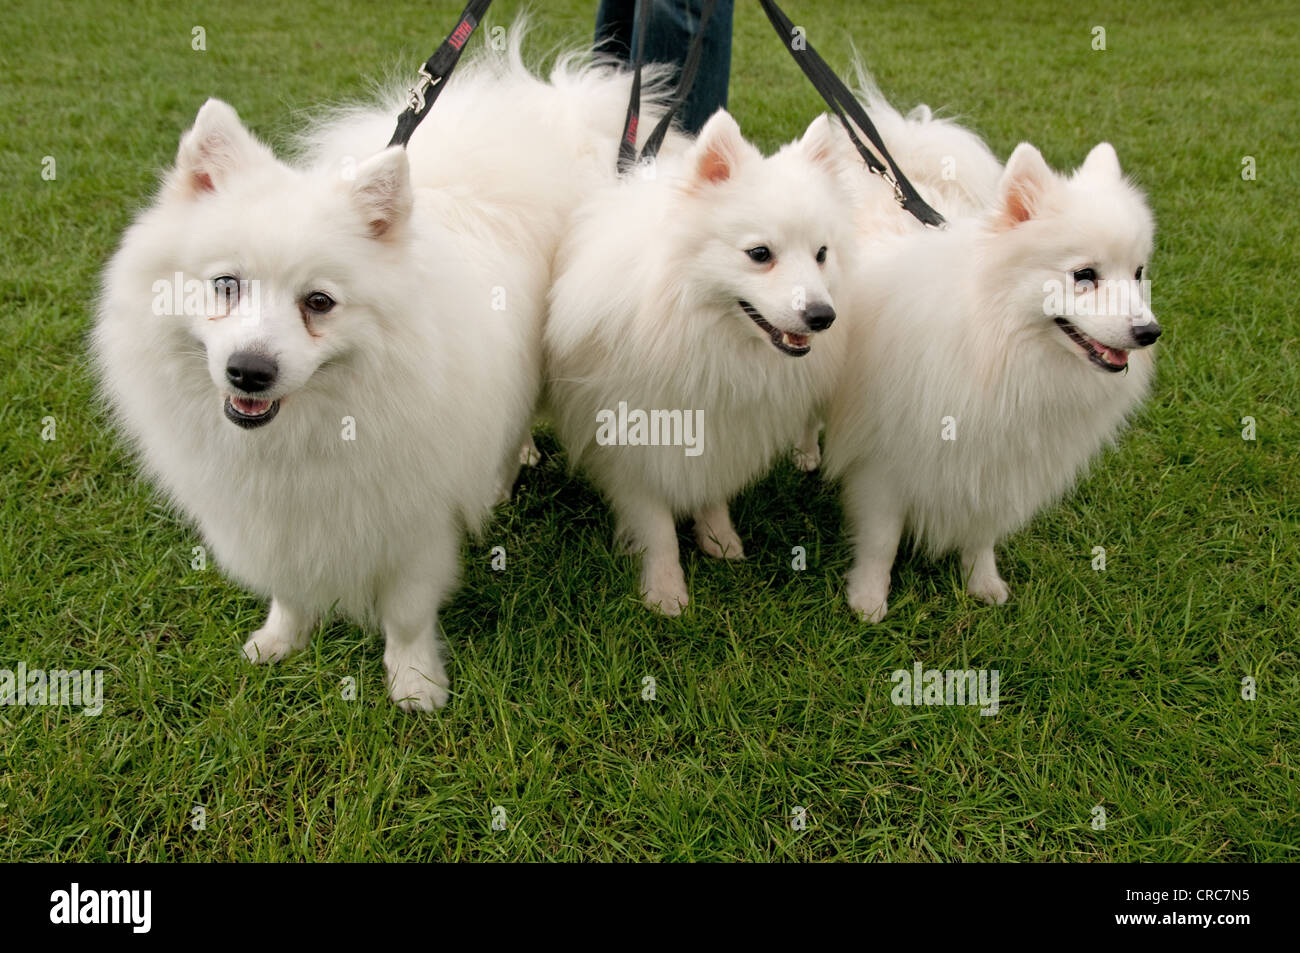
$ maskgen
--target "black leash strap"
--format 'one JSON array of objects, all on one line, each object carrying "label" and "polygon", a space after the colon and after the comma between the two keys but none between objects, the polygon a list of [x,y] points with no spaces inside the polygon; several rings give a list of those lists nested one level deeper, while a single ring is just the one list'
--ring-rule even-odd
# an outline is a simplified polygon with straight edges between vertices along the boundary
[{"label": "black leash strap", "polygon": [[674,116],[688,95],[696,77],[702,57],[705,32],[716,5],[716,0],[706,0],[702,7],[699,25],[688,50],[678,82],[676,92],[665,113],[647,139],[638,158],[636,144],[639,121],[640,99],[645,38],[649,22],[651,0],[637,0],[637,41],[634,62],[634,73],[630,98],[619,148],[617,167],[619,174],[624,174],[638,162],[654,158],[662,145]]},{"label": "black leash strap", "polygon": [[[794,42],[795,26],[774,0],[759,0],[772,25],[799,66],[839,120],[868,167],[890,184],[900,205],[926,226],[937,228],[947,227],[945,219],[924,201],[891,157],[874,125],[854,95],[803,36],[798,48]],[[867,138],[879,153],[880,159],[863,144],[854,129],[855,125]]]},{"label": "black leash strap", "polygon": [[401,145],[404,149],[415,130],[433,106],[458,62],[464,47],[490,5],[491,0],[470,0],[460,17],[456,27],[420,69],[416,83],[411,89],[407,108],[399,115],[396,128],[388,146]]}]

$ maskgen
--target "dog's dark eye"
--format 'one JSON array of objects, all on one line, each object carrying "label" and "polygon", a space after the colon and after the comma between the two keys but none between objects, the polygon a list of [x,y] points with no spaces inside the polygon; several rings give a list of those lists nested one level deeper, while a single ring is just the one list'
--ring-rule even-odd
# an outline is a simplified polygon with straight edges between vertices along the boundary
[{"label": "dog's dark eye", "polygon": [[239,281],[235,276],[224,275],[213,279],[213,285],[216,296],[216,301],[220,311],[227,313],[238,303],[240,290]]},{"label": "dog's dark eye", "polygon": [[821,246],[816,254],[816,260],[818,264],[825,263],[827,257],[827,246]]},{"label": "dog's dark eye", "polygon": [[1144,272],[1144,266],[1140,265],[1136,270],[1135,275],[1135,280],[1141,280]]},{"label": "dog's dark eye", "polygon": [[772,257],[770,250],[767,246],[757,246],[747,250],[746,253],[752,260],[758,263],[767,263]]},{"label": "dog's dark eye", "polygon": [[1073,272],[1072,276],[1074,281],[1079,284],[1095,285],[1097,281],[1097,275],[1095,270],[1091,268],[1086,268]]},{"label": "dog's dark eye", "polygon": [[330,311],[334,307],[336,302],[328,294],[321,292],[314,292],[307,296],[304,301],[305,306],[314,313],[319,314],[324,314]]}]

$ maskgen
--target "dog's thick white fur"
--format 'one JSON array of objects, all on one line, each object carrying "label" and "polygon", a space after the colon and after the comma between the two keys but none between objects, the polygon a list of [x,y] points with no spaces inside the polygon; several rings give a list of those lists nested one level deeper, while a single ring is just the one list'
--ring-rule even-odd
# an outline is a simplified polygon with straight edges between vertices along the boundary
[{"label": "dog's thick white fur", "polygon": [[[935,116],[928,105],[918,105],[906,115],[900,114],[884,96],[860,62],[856,66],[859,89],[858,95],[895,161],[926,201],[948,218],[965,218],[979,213],[993,204],[1003,166],[979,135],[954,120]],[[855,220],[866,251],[878,239],[920,230],[924,227],[898,206],[891,188],[859,162],[846,184],[853,193]],[[853,151],[846,135],[839,141],[841,150]]]},{"label": "dog's thick white fur", "polygon": [[[589,186],[583,175],[610,179],[629,82],[625,74],[563,62],[549,83],[531,76],[519,60],[517,30],[508,57],[467,62],[405,151],[384,149],[399,107],[396,102],[338,113],[308,136],[299,162],[285,165],[245,129],[231,107],[212,100],[201,109],[155,202],[129,229],[105,276],[93,346],[105,396],[152,478],[180,511],[194,520],[219,564],[239,583],[272,600],[267,622],[249,637],[243,651],[253,661],[273,661],[306,646],[318,618],[332,607],[383,627],[389,694],[405,708],[429,709],[446,703],[449,689],[438,637],[437,612],[456,584],[463,531],[477,527],[514,476],[540,388],[542,319],[554,250],[570,208]],[[177,277],[229,293],[232,278],[250,282],[239,314],[228,296],[175,313],[158,291]]]},{"label": "dog's thick white fur", "polygon": [[[862,311],[847,323],[849,357],[831,407],[826,436],[826,473],[842,481],[844,507],[853,535],[856,558],[846,586],[850,605],[864,620],[879,621],[887,611],[891,567],[905,533],[932,555],[958,550],[969,593],[991,603],[1003,603],[1010,593],[995,564],[994,545],[1067,490],[1092,457],[1117,433],[1148,392],[1154,371],[1150,344],[1159,331],[1136,276],[1152,252],[1153,219],[1142,195],[1124,179],[1113,147],[1099,144],[1070,178],[1053,173],[1033,146],[1021,144],[1000,173],[986,146],[955,124],[936,126],[925,110],[904,119],[879,100],[871,104],[891,151],[952,224],[942,233],[902,223],[880,211],[880,186],[868,181],[858,207],[861,257],[853,265],[854,296]],[[943,176],[944,156],[955,157],[956,181]]]},{"label": "dog's thick white fur", "polygon": [[[767,159],[745,141],[731,116],[722,110],[711,118],[689,150],[657,162],[652,177],[640,170],[585,200],[560,248],[545,335],[548,405],[573,466],[584,469],[613,507],[619,540],[642,554],[641,590],[647,606],[674,616],[690,601],[678,551],[675,518],[693,516],[697,543],[710,556],[741,559],[744,548],[729,518],[728,501],[798,441],[814,408],[826,400],[843,346],[838,324],[823,327],[839,302],[836,286],[851,233],[837,179],[843,159],[833,141],[844,134],[821,118],[797,141]],[[704,439],[693,456],[679,446],[612,445],[598,439],[600,415],[615,413],[622,404],[631,412],[698,413]]]},{"label": "dog's thick white fur", "polygon": [[[515,243],[534,245],[533,252],[551,260],[574,208],[598,185],[614,181],[619,134],[628,104],[632,75],[613,63],[577,50],[560,56],[545,79],[526,66],[521,52],[529,30],[527,17],[521,15],[509,29],[502,53],[480,50],[466,55],[440,98],[414,133],[408,146],[414,185],[442,189],[459,204],[463,217],[495,216],[510,228],[524,228]],[[407,91],[397,86],[381,94],[379,104],[328,109],[298,137],[296,153],[302,163],[345,169],[384,148],[392,134],[396,115],[407,106]],[[662,114],[671,92],[672,68],[653,63],[644,68],[639,136],[643,141]],[[674,129],[663,142],[664,155],[678,153],[688,140]]]}]

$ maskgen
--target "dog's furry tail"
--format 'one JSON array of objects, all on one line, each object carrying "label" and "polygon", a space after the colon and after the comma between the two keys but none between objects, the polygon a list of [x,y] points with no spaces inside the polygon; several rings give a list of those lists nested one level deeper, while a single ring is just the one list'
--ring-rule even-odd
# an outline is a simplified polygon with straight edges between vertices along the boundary
[{"label": "dog's furry tail", "polygon": [[886,146],[900,169],[921,191],[937,200],[939,211],[949,217],[980,212],[993,202],[1003,166],[980,136],[952,119],[936,117],[928,105],[918,105],[904,116],[886,99],[860,58],[855,58],[854,69],[857,87],[856,95],[877,127]]},{"label": "dog's furry tail", "polygon": [[[581,125],[593,131],[592,141],[608,140],[615,149],[630,90],[631,75],[621,63],[582,48],[558,52],[547,79],[525,60],[524,47],[531,29],[527,14],[519,14],[502,35],[495,26],[481,31],[485,39],[468,52],[448,83],[449,88],[431,112],[426,125],[439,128],[440,133],[465,130],[468,140],[485,145],[512,132],[508,129],[494,135],[492,125],[508,126],[514,116],[484,116],[481,109],[465,106],[470,88],[495,89],[503,101],[522,111],[535,103],[544,102],[544,122],[557,124],[556,136]],[[381,150],[393,132],[398,114],[406,107],[411,71],[393,70],[361,101],[332,106],[311,115],[292,145],[299,163],[331,166],[346,158],[367,157]],[[643,136],[658,121],[673,93],[673,68],[662,64],[650,64],[643,72],[641,109]],[[505,151],[511,155],[528,144],[516,135]],[[549,84],[554,95],[542,95],[542,88]],[[415,138],[430,137],[422,126]]]}]

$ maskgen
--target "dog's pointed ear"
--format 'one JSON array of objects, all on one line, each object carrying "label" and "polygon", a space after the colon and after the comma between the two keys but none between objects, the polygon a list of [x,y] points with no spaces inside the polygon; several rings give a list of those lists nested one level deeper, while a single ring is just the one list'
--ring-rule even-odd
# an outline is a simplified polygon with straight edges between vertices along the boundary
[{"label": "dog's pointed ear", "polygon": [[412,209],[414,196],[410,178],[409,162],[405,149],[399,146],[393,146],[359,164],[350,183],[352,200],[363,218],[372,237],[379,238],[389,236],[409,218]]},{"label": "dog's pointed ear", "polygon": [[761,158],[761,154],[745,140],[736,121],[725,109],[718,109],[706,123],[700,133],[692,153],[692,182],[696,185],[718,184],[733,177],[741,164],[753,158]]},{"label": "dog's pointed ear", "polygon": [[1055,176],[1038,149],[1028,143],[1021,142],[1015,149],[1008,160],[998,187],[998,209],[999,223],[1005,228],[1012,228],[1035,217],[1041,206],[1043,198],[1054,182]]},{"label": "dog's pointed ear", "polygon": [[809,160],[836,174],[847,167],[845,146],[850,142],[841,125],[827,114],[823,113],[813,120],[799,141],[799,146]]},{"label": "dog's pointed ear", "polygon": [[234,109],[222,100],[209,99],[199,110],[192,128],[182,136],[171,181],[173,189],[188,197],[218,190],[234,173],[262,163],[275,161],[271,151],[255,139],[243,125]]},{"label": "dog's pointed ear", "polygon": [[1118,179],[1122,178],[1122,172],[1116,151],[1110,143],[1102,142],[1091,150],[1079,170],[1079,174],[1090,177]]}]

